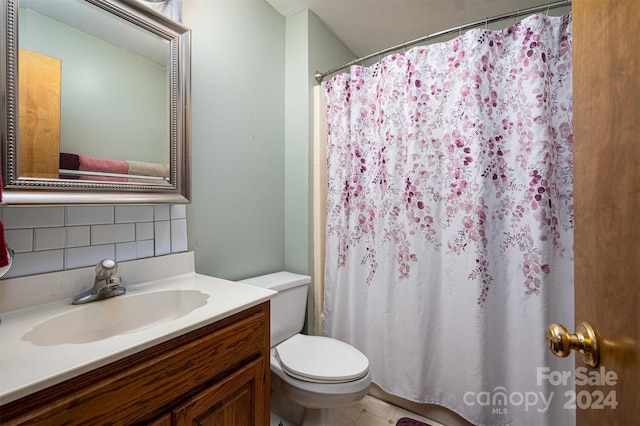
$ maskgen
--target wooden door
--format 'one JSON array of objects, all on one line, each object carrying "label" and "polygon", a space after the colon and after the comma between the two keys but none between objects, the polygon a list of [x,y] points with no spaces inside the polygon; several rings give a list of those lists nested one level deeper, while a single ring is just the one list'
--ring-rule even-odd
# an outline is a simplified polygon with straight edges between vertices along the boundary
[{"label": "wooden door", "polygon": [[19,176],[25,177],[58,179],[59,175],[60,113],[61,105],[61,79],[62,65],[60,59],[27,50],[19,49],[19,117],[18,154]]},{"label": "wooden door", "polygon": [[[574,132],[575,280],[575,322],[587,321],[598,329],[604,341],[600,368],[590,377],[603,379],[603,368],[612,373],[605,384],[576,386],[577,426],[598,425],[638,425],[640,403],[640,114],[640,0],[573,0],[573,53]],[[609,397],[610,404],[596,404],[601,397]],[[576,366],[583,365],[577,356]]]}]

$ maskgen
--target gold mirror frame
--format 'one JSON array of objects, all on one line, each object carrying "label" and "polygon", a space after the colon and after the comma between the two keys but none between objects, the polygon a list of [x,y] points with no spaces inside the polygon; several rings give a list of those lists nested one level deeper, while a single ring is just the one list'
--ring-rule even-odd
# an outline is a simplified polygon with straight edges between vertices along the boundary
[{"label": "gold mirror frame", "polygon": [[18,174],[18,146],[19,142],[18,121],[18,0],[1,0],[3,17],[0,23],[0,31],[4,36],[5,42],[0,45],[0,69],[2,73],[0,112],[4,118],[1,133],[3,191],[2,196],[3,205],[100,204],[182,204],[190,202],[190,166],[190,65],[191,33],[189,29],[176,22],[133,0],[83,0],[108,13],[131,23],[168,41],[170,48],[170,142],[170,174],[169,185],[81,181],[74,180],[21,178]]}]

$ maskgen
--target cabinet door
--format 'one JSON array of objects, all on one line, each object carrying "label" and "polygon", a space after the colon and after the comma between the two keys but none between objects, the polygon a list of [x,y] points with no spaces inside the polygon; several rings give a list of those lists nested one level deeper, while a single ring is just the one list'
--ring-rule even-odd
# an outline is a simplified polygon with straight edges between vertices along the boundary
[{"label": "cabinet door", "polygon": [[269,398],[264,396],[269,395],[268,382],[266,375],[264,360],[256,360],[239,369],[194,397],[187,403],[172,412],[172,424],[176,426],[198,425],[205,426],[265,426],[269,424]]},{"label": "cabinet door", "polygon": [[172,426],[172,417],[170,412],[169,414],[165,414],[145,424],[145,426]]}]

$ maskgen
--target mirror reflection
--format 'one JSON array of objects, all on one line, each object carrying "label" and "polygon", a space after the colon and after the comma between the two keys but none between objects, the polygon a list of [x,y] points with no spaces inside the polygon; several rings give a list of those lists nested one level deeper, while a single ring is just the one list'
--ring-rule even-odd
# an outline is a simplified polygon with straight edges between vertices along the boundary
[{"label": "mirror reflection", "polygon": [[170,180],[170,122],[171,92],[170,42],[165,39],[82,0],[20,0],[19,5],[18,65],[19,75],[19,127],[18,174],[20,178],[61,179],[168,185]]}]

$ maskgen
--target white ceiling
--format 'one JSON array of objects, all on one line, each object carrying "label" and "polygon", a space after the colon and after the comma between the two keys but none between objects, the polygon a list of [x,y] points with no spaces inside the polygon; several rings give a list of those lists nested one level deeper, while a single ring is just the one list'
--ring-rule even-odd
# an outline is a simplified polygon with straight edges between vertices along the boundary
[{"label": "white ceiling", "polygon": [[367,55],[423,36],[454,27],[508,13],[550,3],[555,0],[265,0],[286,18],[307,8],[314,12],[337,37],[358,57]]}]

